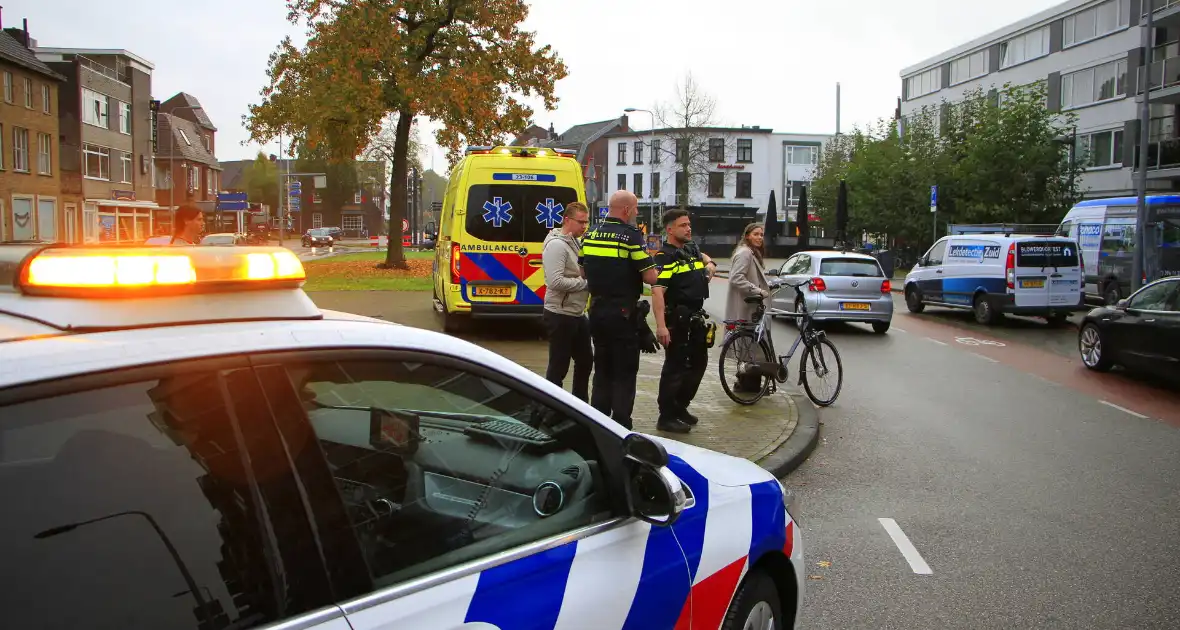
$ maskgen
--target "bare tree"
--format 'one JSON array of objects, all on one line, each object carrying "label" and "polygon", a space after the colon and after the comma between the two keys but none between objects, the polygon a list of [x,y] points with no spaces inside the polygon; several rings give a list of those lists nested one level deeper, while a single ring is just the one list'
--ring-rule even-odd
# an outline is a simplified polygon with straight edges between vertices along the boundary
[{"label": "bare tree", "polygon": [[[379,176],[383,186],[387,186],[389,197],[392,203],[397,187],[393,179],[395,153],[398,118],[398,114],[389,114],[381,123],[379,130],[370,137],[368,146],[361,152],[361,159],[367,162],[381,162],[382,166],[376,174],[372,172],[373,164],[365,164],[358,170],[365,170],[365,174],[357,173],[363,178],[369,175]],[[423,147],[418,125],[411,126],[406,153],[406,158],[408,165],[407,174],[411,176],[416,172],[421,177]],[[389,235],[387,249],[400,251],[402,247],[401,226],[391,224],[386,228]],[[407,206],[403,216],[408,217],[411,209]]]},{"label": "bare tree", "polygon": [[689,192],[695,188],[708,189],[710,174],[721,172],[723,185],[726,172],[715,168],[717,164],[725,162],[735,157],[737,141],[729,134],[709,128],[717,125],[715,99],[701,88],[691,73],[687,73],[682,81],[676,83],[674,100],[655,106],[656,123],[665,130],[663,134],[670,142],[652,148],[654,154],[658,151],[658,161],[663,164],[665,159],[673,160],[677,167],[670,180],[676,185],[677,205],[686,209],[690,203]]}]

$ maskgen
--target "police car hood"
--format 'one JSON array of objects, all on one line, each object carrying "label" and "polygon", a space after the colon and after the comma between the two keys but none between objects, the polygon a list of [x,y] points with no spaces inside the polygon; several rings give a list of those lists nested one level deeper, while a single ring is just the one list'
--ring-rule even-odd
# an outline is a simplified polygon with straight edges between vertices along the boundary
[{"label": "police car hood", "polygon": [[680,458],[712,483],[725,486],[743,486],[761,483],[775,479],[772,474],[751,461],[712,451],[658,436],[645,434],[645,436],[663,445],[671,456]]}]

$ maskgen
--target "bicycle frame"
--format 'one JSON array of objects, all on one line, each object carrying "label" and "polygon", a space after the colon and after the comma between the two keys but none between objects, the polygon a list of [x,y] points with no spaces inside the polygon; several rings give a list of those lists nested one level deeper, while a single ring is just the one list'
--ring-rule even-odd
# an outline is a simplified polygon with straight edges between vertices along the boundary
[{"label": "bicycle frame", "polygon": [[[786,365],[797,351],[801,343],[809,343],[811,338],[823,335],[823,331],[812,331],[812,319],[806,309],[806,301],[801,302],[803,312],[791,312],[768,307],[764,304],[760,307],[763,312],[762,317],[754,327],[755,334],[758,342],[766,342],[769,347],[771,353],[781,364]],[[795,319],[800,319],[803,323],[799,334],[785,355],[777,355],[772,337],[771,324],[774,314]],[[784,285],[779,287],[768,296],[767,300],[776,293],[789,286],[795,290],[797,294],[802,295],[801,286]]]}]

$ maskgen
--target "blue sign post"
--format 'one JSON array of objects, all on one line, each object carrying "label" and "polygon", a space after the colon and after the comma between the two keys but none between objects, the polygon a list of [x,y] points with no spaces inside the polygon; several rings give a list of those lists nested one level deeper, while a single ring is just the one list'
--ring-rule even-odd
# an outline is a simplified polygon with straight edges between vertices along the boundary
[{"label": "blue sign post", "polygon": [[240,212],[248,210],[247,193],[217,193],[216,206],[217,211],[230,212]]},{"label": "blue sign post", "polygon": [[937,217],[938,195],[938,186],[936,185],[931,186],[930,201],[930,209],[933,218],[932,225],[933,237],[936,242],[938,238],[937,233]]}]

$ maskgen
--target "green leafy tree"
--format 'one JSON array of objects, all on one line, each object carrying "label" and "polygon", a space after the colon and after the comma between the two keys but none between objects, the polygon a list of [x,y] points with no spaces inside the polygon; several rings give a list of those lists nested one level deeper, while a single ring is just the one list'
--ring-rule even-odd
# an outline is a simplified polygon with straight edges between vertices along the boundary
[{"label": "green leafy tree", "polygon": [[279,195],[278,166],[267,157],[263,152],[259,152],[254,161],[245,168],[243,175],[244,186],[249,202],[266,204],[270,209],[272,213],[278,210]]},{"label": "green leafy tree", "polygon": [[519,27],[529,13],[525,0],[287,0],[290,21],[308,23],[308,43],[297,49],[287,37],[270,57],[268,86],[262,90],[263,102],[252,106],[245,121],[254,141],[266,141],[282,133],[312,145],[328,144],[331,155],[338,160],[359,156],[389,114],[396,115],[389,229],[391,233],[385,267],[406,267],[399,230],[406,208],[411,130],[416,117],[425,116],[442,123],[435,139],[448,150],[452,163],[461,156],[463,145],[495,142],[524,129],[534,112],[518,98],[539,96],[547,110],[556,107],[554,84],[568,73],[550,46],[536,47],[534,34]]}]

